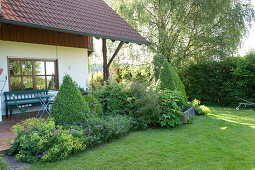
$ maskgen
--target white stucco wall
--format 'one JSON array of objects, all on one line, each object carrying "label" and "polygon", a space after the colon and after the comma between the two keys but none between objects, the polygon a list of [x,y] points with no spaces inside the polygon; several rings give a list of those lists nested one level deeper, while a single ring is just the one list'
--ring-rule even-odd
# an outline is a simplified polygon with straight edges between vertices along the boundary
[{"label": "white stucco wall", "polygon": [[[89,80],[88,71],[88,50],[80,48],[62,47],[58,46],[58,47],[50,45],[44,45],[25,43],[5,41],[0,40],[0,68],[4,68],[2,75],[0,75],[0,80],[4,80],[5,76],[8,75],[7,57],[12,58],[18,58],[41,59],[58,59],[59,82],[61,86],[64,74],[69,74],[77,83],[80,87],[86,88]],[[0,106],[2,114],[5,115],[4,100],[2,95],[1,103]],[[9,91],[9,85],[7,81],[4,91]],[[4,84],[0,82],[0,90]],[[0,112],[0,122],[2,117]]]}]

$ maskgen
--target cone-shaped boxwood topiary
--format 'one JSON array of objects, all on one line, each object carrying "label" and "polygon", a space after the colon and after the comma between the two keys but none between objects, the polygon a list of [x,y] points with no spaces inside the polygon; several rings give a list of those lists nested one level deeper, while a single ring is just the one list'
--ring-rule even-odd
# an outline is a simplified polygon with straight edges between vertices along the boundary
[{"label": "cone-shaped boxwood topiary", "polygon": [[56,122],[61,124],[64,122],[81,122],[85,121],[86,118],[90,117],[91,112],[85,99],[81,96],[80,92],[76,86],[75,81],[74,83],[72,79],[69,75],[65,75],[63,79],[63,82],[59,91],[56,97],[52,106],[51,115],[53,117]]},{"label": "cone-shaped boxwood topiary", "polygon": [[97,116],[101,116],[103,115],[103,111],[101,103],[94,97],[96,96],[93,96],[90,94],[86,95],[85,94],[84,98],[88,104],[89,107],[93,115],[94,113],[95,112]]},{"label": "cone-shaped boxwood topiary", "polygon": [[160,70],[160,76],[159,74],[160,83],[160,87],[163,89],[168,89],[174,91],[180,91],[184,97],[185,101],[187,101],[187,95],[186,97],[185,87],[181,80],[179,76],[171,65],[171,64],[166,61],[168,60],[164,60],[163,64]]}]

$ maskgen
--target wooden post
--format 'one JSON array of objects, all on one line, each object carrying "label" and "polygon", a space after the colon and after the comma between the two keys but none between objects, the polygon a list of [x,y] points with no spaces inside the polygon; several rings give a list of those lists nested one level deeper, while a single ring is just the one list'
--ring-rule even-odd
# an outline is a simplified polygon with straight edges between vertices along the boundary
[{"label": "wooden post", "polygon": [[103,75],[105,83],[107,80],[108,82],[109,76],[109,70],[110,66],[114,59],[117,55],[121,48],[124,44],[124,43],[122,40],[120,43],[113,55],[110,60],[108,64],[107,61],[107,50],[106,39],[102,39],[103,41],[102,45],[103,57]]},{"label": "wooden post", "polygon": [[103,73],[104,81],[107,81],[109,77],[109,68],[107,64],[107,52],[106,39],[102,39],[102,44],[103,58]]}]

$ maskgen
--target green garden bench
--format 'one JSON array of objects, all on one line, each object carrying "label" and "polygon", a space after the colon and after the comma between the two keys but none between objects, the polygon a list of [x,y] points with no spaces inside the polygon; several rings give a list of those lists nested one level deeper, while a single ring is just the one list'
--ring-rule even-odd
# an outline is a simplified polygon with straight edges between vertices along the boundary
[{"label": "green garden bench", "polygon": [[12,110],[13,108],[17,108],[20,112],[18,116],[17,115],[17,120],[20,115],[25,114],[29,117],[31,116],[26,112],[30,106],[41,106],[41,104],[40,99],[36,96],[44,95],[48,95],[49,90],[30,90],[28,91],[16,91],[4,92],[5,100],[6,116],[8,119],[8,111],[10,108],[10,117],[12,120]]}]

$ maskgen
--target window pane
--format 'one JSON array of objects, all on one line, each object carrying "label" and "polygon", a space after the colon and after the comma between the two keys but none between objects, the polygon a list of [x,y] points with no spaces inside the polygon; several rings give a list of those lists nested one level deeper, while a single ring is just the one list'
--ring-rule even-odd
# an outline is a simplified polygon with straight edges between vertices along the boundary
[{"label": "window pane", "polygon": [[46,74],[49,75],[55,75],[55,63],[53,62],[46,62]]},{"label": "window pane", "polygon": [[24,77],[23,78],[23,84],[24,90],[33,90],[33,80],[32,76],[26,76]]},{"label": "window pane", "polygon": [[32,75],[32,61],[22,61],[22,75]]},{"label": "window pane", "polygon": [[11,82],[11,90],[14,91],[21,91],[22,90],[21,87],[21,77],[12,77],[10,78]]},{"label": "window pane", "polygon": [[20,61],[18,61],[10,60],[9,62],[10,74],[13,75],[21,75],[21,72]]},{"label": "window pane", "polygon": [[48,89],[52,90],[56,89],[55,80],[55,76],[47,76],[47,85]]},{"label": "window pane", "polygon": [[35,63],[36,75],[45,75],[45,65],[44,61],[36,61]]},{"label": "window pane", "polygon": [[37,86],[37,90],[41,90],[46,89],[46,87],[45,76],[36,76],[37,83],[36,81]]}]

